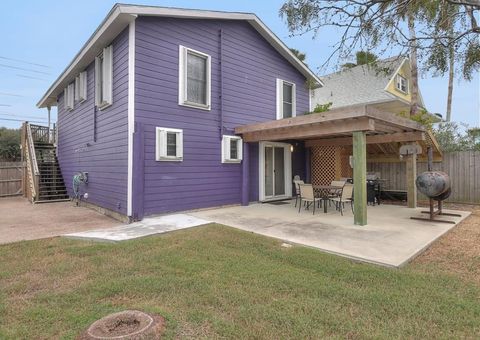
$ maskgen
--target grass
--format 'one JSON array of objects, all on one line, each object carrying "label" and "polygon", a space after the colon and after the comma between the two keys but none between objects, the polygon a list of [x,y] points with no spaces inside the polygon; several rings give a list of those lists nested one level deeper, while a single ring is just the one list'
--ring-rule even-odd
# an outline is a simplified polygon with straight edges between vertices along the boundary
[{"label": "grass", "polygon": [[454,337],[475,338],[480,337],[480,287],[477,283],[447,274],[422,264],[421,269],[412,266],[399,270],[358,263],[304,247],[283,248],[280,241],[218,225],[211,225],[173,233],[115,244],[97,243],[56,238],[0,246],[0,339],[43,338],[73,338],[95,320],[109,313],[126,309],[138,309],[163,315],[167,320],[167,337],[284,339],[289,338],[450,338]]}]

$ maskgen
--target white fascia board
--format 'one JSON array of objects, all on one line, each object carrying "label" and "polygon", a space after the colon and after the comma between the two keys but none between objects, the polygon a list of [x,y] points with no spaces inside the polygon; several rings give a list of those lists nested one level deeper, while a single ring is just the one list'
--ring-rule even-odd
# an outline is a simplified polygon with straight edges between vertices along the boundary
[{"label": "white fascia board", "polygon": [[235,20],[243,20],[249,22],[260,34],[264,38],[285,58],[308,79],[313,79],[318,87],[324,86],[323,82],[303,62],[299,60],[281,40],[254,14],[250,13],[227,12],[158,7],[134,5],[126,5],[116,4],[94,33],[84,45],[68,66],[47,91],[42,98],[37,104],[37,107],[41,108],[49,106],[56,106],[56,98],[67,84],[74,78],[76,74],[84,70],[104,46],[108,45],[126,26],[138,16],[158,16],[184,18]]},{"label": "white fascia board", "polygon": [[41,108],[49,106],[56,106],[56,99],[66,85],[74,79],[76,75],[87,67],[101,51],[106,46],[132,21],[135,20],[136,16],[127,14],[121,13],[119,6],[115,6],[110,12],[94,33],[84,45],[67,67],[49,88],[37,104],[37,107]]}]

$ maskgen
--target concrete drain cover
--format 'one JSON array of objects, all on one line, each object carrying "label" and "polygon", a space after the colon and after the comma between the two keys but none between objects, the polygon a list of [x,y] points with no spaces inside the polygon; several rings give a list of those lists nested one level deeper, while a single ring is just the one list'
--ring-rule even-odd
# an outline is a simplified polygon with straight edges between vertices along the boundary
[{"label": "concrete drain cover", "polygon": [[78,340],[109,339],[127,339],[131,340],[144,339],[160,339],[164,329],[165,321],[163,317],[156,315],[150,315],[140,311],[128,310],[109,315],[95,322],[83,333],[79,336]]}]

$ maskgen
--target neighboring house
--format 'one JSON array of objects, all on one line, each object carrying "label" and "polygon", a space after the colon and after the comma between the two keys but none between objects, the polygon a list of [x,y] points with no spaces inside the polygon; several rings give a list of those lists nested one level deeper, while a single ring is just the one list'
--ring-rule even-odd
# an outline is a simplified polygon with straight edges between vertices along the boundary
[{"label": "neighboring house", "polygon": [[[41,108],[58,106],[58,159],[68,193],[72,197],[72,178],[76,172],[88,172],[88,183],[80,188],[85,200],[111,212],[139,220],[145,215],[242,203],[242,199],[252,201],[291,196],[291,179],[293,174],[305,175],[305,154],[302,142],[296,143],[292,152],[290,143],[249,143],[245,147],[240,136],[234,134],[234,127],[300,115],[311,110],[311,90],[307,89],[307,82],[319,87],[323,83],[253,14],[180,9],[116,4],[106,18],[38,103]],[[250,159],[248,169],[242,168],[242,157]]]},{"label": "neighboring house", "polygon": [[[365,104],[386,111],[395,113],[406,112],[410,112],[411,96],[411,76],[410,63],[408,58],[396,57],[380,60],[370,64],[357,66],[324,76],[320,79],[324,80],[325,86],[314,90],[314,95],[312,100],[314,108],[317,104],[322,104],[332,103],[331,108],[337,108],[360,104]],[[420,108],[426,108],[419,88],[419,95],[418,100]]]}]

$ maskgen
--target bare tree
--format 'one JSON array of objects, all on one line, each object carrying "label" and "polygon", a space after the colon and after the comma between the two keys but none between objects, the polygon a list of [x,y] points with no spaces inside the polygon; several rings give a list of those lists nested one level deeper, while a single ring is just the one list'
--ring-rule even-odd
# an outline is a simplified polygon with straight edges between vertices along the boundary
[{"label": "bare tree", "polygon": [[[411,49],[413,41],[417,50],[417,56],[419,60],[428,58],[433,52],[442,48],[444,53],[450,46],[455,45],[455,60],[459,66],[465,79],[469,80],[474,72],[480,68],[480,45],[479,41],[480,29],[475,16],[480,12],[480,0],[443,0],[458,8],[452,18],[455,24],[454,36],[445,31],[438,32],[432,22],[436,17],[435,9],[442,0],[287,0],[280,10],[280,14],[286,19],[290,32],[295,35],[310,32],[317,34],[323,27],[334,27],[342,33],[338,42],[334,44],[332,53],[325,61],[321,67],[325,67],[336,57],[339,62],[352,55],[355,50],[364,50],[375,51],[381,55],[394,51],[398,54],[404,54]],[[398,13],[408,13],[409,9],[412,13],[415,30],[415,37],[409,33],[408,17]]]}]

